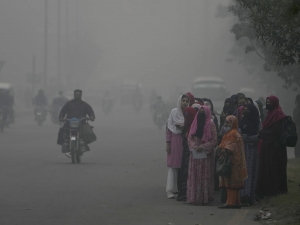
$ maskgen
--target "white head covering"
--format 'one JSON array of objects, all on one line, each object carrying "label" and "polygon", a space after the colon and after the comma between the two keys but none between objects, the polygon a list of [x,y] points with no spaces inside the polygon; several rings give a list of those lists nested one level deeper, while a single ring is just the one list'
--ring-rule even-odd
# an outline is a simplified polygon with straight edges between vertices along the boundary
[{"label": "white head covering", "polygon": [[258,104],[254,101],[253,102],[259,113],[259,118],[261,116],[260,111]]},{"label": "white head covering", "polygon": [[170,116],[169,116],[167,125],[169,130],[174,134],[181,134],[179,133],[183,132],[174,125],[184,124],[184,117],[183,113],[181,109],[181,103],[182,95],[181,95],[178,100],[177,104],[177,108],[175,108],[171,111]]}]

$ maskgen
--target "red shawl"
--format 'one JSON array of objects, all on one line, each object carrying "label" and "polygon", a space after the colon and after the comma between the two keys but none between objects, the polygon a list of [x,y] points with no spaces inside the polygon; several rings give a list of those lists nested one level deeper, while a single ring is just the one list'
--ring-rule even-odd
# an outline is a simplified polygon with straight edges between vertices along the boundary
[{"label": "red shawl", "polygon": [[269,99],[271,104],[272,110],[270,110],[267,114],[267,115],[264,121],[263,122],[263,129],[266,129],[271,126],[275,123],[281,120],[286,116],[283,112],[279,104],[279,99],[275,96],[270,96],[266,98]]}]

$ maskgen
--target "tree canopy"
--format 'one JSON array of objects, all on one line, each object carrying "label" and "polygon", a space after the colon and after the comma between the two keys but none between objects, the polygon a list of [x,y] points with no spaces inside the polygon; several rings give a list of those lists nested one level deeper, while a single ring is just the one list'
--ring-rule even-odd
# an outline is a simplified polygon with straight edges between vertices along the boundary
[{"label": "tree canopy", "polygon": [[238,19],[238,22],[232,26],[231,31],[235,36],[237,40],[244,38],[248,39],[249,43],[245,48],[245,53],[254,52],[265,61],[264,68],[267,71],[274,71],[285,81],[286,87],[300,87],[300,0],[233,0],[233,4],[229,7],[229,11],[235,15]]}]

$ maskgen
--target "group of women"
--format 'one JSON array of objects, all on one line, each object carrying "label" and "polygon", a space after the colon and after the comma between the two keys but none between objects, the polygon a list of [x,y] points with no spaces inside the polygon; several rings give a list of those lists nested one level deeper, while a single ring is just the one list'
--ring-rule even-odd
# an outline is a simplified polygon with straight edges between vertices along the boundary
[{"label": "group of women", "polygon": [[[172,110],[167,122],[166,133],[166,144],[168,173],[166,186],[167,198],[174,199],[197,205],[210,205],[214,200],[214,192],[221,189],[222,193],[222,200],[225,204],[218,208],[239,208],[252,205],[257,200],[265,196],[272,196],[287,193],[287,178],[286,174],[287,156],[286,147],[279,142],[279,138],[283,120],[285,116],[279,104],[279,99],[274,96],[266,97],[265,105],[261,100],[254,101],[241,93],[232,96],[225,100],[223,110],[218,121],[218,117],[214,113],[212,101],[207,98],[196,98],[189,92],[180,96],[177,103],[177,107]],[[217,176],[216,171],[216,164],[223,155],[230,157],[231,167],[231,172],[229,176]]]}]

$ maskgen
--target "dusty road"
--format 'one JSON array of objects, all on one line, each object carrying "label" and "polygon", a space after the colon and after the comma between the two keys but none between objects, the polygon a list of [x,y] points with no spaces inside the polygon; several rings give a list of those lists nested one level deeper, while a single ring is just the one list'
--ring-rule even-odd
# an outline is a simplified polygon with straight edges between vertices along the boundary
[{"label": "dusty road", "polygon": [[52,124],[49,120],[40,127],[34,122],[32,115],[20,115],[15,124],[0,135],[1,145],[0,169],[1,177],[0,225],[98,225],[122,225],[126,224],[139,225],[193,225],[228,224],[232,225],[243,224],[258,224],[253,221],[253,216],[257,209],[228,210],[218,209],[217,206],[221,205],[219,193],[216,191],[214,206],[193,206],[166,198],[165,189],[166,176],[165,137],[164,130],[159,130],[153,125],[151,115],[145,106],[138,115],[129,108],[116,107],[111,115],[105,116],[100,109],[95,108],[97,119],[93,124],[98,138],[97,142],[91,145],[91,151],[85,154],[81,164],[71,164],[70,160],[61,153],[60,146],[56,145],[56,139],[58,127]]}]

